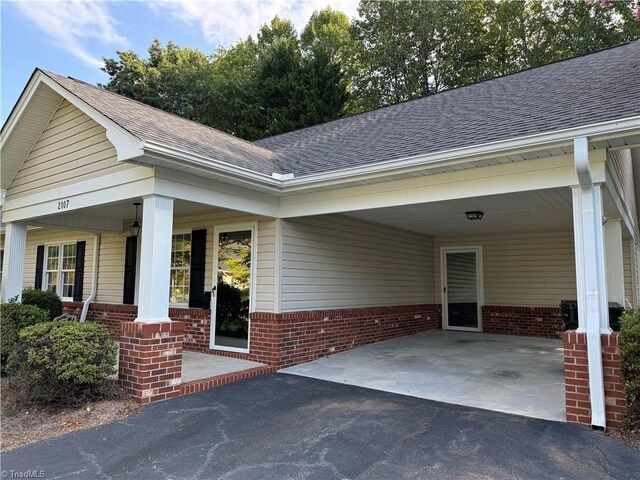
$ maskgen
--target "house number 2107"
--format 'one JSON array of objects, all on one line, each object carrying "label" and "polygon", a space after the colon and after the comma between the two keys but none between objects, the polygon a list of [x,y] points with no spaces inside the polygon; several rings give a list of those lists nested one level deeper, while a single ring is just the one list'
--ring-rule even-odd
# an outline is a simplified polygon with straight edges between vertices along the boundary
[{"label": "house number 2107", "polygon": [[57,209],[59,210],[63,210],[68,208],[69,206],[69,201],[68,199],[66,200],[58,201],[57,204]]}]

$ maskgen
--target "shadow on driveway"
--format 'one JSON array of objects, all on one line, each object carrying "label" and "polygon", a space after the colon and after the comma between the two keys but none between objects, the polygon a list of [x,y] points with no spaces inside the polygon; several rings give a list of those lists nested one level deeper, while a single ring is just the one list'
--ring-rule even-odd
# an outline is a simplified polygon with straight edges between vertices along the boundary
[{"label": "shadow on driveway", "polygon": [[324,480],[337,479],[371,479],[506,478],[555,479],[636,478],[640,468],[640,453],[587,427],[535,419],[443,403],[290,375],[275,374],[247,380],[208,391],[150,405],[139,414],[109,425],[70,434],[17,449],[2,455],[2,470],[14,473],[43,470],[46,478],[101,479],[115,478],[150,479],[235,479],[239,480],[303,478]]}]

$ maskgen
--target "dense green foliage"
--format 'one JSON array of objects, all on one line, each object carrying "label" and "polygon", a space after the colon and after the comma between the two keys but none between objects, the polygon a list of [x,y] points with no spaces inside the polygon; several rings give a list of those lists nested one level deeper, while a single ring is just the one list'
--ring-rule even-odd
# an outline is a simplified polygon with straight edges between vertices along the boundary
[{"label": "dense green foliage", "polygon": [[61,315],[63,310],[62,302],[55,292],[51,291],[46,291],[35,289],[24,289],[22,295],[22,304],[27,305],[33,305],[42,309],[48,312],[48,319],[51,320]]},{"label": "dense green foliage", "polygon": [[18,334],[18,348],[9,360],[9,370],[16,382],[29,400],[48,403],[73,404],[95,397],[106,384],[107,376],[115,373],[117,346],[110,338],[107,328],[99,324],[61,321],[42,323],[25,328]]},{"label": "dense green foliage", "polygon": [[14,302],[0,304],[0,368],[3,373],[9,357],[15,352],[18,338],[18,334],[23,328],[48,321],[49,312],[32,305],[26,305]]},{"label": "dense green foliage", "polygon": [[154,40],[145,59],[133,51],[117,52],[118,59],[105,59],[105,71],[111,76],[105,88],[249,140],[265,137],[320,123],[347,115],[461,86],[566,58],[584,54],[640,38],[640,22],[633,21],[635,0],[621,0],[613,2],[590,2],[571,0],[515,0],[399,1],[360,0],[359,18],[350,21],[345,15],[330,8],[314,13],[299,36],[291,22],[277,17],[260,28],[256,40],[250,37],[227,49],[221,47],[210,57],[197,50],[178,46],[170,42],[165,46]]},{"label": "dense green foliage", "polygon": [[627,420],[630,427],[636,427],[640,426],[640,309],[635,309],[624,313],[620,319],[621,328],[620,333],[619,345],[621,360],[621,377],[628,404]]}]

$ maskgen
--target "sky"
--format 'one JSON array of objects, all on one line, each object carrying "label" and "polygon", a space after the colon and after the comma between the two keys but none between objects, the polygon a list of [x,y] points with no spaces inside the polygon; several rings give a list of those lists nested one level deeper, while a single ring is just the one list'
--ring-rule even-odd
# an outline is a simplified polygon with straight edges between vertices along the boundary
[{"label": "sky", "polygon": [[30,0],[0,0],[0,123],[4,123],[33,71],[37,67],[93,83],[106,83],[109,77],[100,70],[103,57],[116,57],[116,51],[133,50],[145,58],[147,48],[155,36],[165,43],[170,40],[179,45],[197,48],[207,53],[213,53],[219,45],[230,46],[250,35],[254,36],[260,26],[277,15],[292,20],[300,32],[314,11],[330,6],[345,13],[351,18],[357,17],[358,0],[151,0],[144,1],[62,0],[35,1]]}]

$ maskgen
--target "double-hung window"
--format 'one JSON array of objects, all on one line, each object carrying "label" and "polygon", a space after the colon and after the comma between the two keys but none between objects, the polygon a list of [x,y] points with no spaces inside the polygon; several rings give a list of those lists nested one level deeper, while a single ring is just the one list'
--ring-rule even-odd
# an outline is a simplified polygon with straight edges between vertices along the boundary
[{"label": "double-hung window", "polygon": [[171,263],[170,286],[170,304],[180,306],[187,306],[189,302],[191,251],[191,232],[187,233],[180,233],[172,235]]},{"label": "double-hung window", "polygon": [[42,289],[54,291],[62,300],[72,300],[74,295],[75,270],[76,266],[76,243],[68,244],[55,244],[46,246],[44,270]]}]

